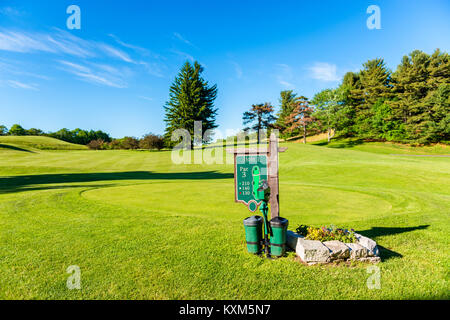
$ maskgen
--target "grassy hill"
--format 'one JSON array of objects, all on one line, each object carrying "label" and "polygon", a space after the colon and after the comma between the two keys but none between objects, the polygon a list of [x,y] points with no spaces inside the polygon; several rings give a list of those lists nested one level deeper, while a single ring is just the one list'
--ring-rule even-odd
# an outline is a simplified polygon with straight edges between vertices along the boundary
[{"label": "grassy hill", "polygon": [[[58,152],[42,151],[35,153],[0,149],[0,272],[0,299],[306,299],[397,299],[450,298],[448,271],[450,266],[448,242],[450,231],[450,159],[446,157],[397,156],[395,151],[379,153],[372,144],[334,148],[321,145],[282,143],[290,149],[280,155],[280,201],[281,215],[289,219],[289,229],[294,230],[299,223],[317,226],[324,224],[353,228],[377,241],[381,251],[381,290],[367,289],[368,264],[356,263],[351,266],[304,266],[296,261],[293,252],[284,258],[272,261],[249,255],[246,251],[242,220],[251,214],[243,205],[234,203],[233,165],[174,165],[169,152],[99,151],[74,150]],[[81,270],[81,291],[66,289],[67,267],[77,265]]]},{"label": "grassy hill", "polygon": [[7,150],[25,151],[42,150],[84,150],[89,149],[85,146],[70,143],[60,140],[48,137],[42,136],[0,136],[0,149]]}]

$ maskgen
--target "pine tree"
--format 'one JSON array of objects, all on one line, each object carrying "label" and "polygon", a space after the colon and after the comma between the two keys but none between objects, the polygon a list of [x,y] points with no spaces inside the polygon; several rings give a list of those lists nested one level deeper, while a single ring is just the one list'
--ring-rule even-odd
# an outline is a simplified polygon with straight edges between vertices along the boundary
[{"label": "pine tree", "polygon": [[419,50],[415,50],[407,56],[404,56],[401,63],[393,75],[395,99],[390,104],[396,117],[402,122],[405,133],[404,139],[409,142],[415,142],[422,143],[435,142],[438,137],[443,137],[436,132],[442,127],[441,121],[446,117],[445,112],[449,112],[444,103],[437,103],[440,101],[445,100],[446,88],[441,86],[450,82],[450,62],[449,55],[436,50],[431,56]]},{"label": "pine tree", "polygon": [[391,72],[386,66],[383,59],[373,59],[375,60],[370,60],[363,64],[364,69],[360,71],[359,78],[361,86],[362,87],[352,90],[352,97],[360,102],[356,107],[356,131],[360,136],[367,137],[368,133],[370,130],[370,120],[372,116],[372,107],[378,100],[383,101],[391,97],[391,90],[392,86],[391,81]]},{"label": "pine tree", "polygon": [[243,117],[243,124],[246,125],[250,124],[252,126],[244,128],[244,131],[252,130],[257,132],[257,143],[260,144],[260,134],[262,129],[268,129],[272,128],[273,124],[276,119],[273,115],[274,110],[273,106],[269,103],[262,104],[252,105],[250,111],[244,112]]},{"label": "pine tree", "polygon": [[279,112],[277,114],[277,120],[275,124],[275,127],[280,130],[280,131],[283,136],[287,136],[290,132],[286,125],[286,120],[290,115],[296,106],[297,94],[292,91],[294,90],[284,90],[286,91],[281,91],[280,96],[280,104],[281,104]]},{"label": "pine tree", "polygon": [[296,105],[293,111],[288,118],[286,123],[289,127],[289,130],[293,131],[302,128],[303,134],[303,143],[306,144],[306,139],[308,131],[308,126],[316,119],[312,115],[315,109],[309,105],[308,98],[302,96],[297,99]]},{"label": "pine tree", "polygon": [[[192,143],[194,138],[194,121],[202,121],[202,132],[211,129],[217,128],[215,122],[218,109],[213,106],[217,95],[217,85],[210,86],[202,77],[203,67],[196,61],[192,65],[187,61],[181,69],[170,88],[169,100],[164,107],[165,111],[165,116],[164,120],[166,123],[165,138],[167,145],[173,145],[171,138],[173,132],[178,129],[186,129],[190,134]],[[202,142],[209,142],[212,137],[204,137]]]}]

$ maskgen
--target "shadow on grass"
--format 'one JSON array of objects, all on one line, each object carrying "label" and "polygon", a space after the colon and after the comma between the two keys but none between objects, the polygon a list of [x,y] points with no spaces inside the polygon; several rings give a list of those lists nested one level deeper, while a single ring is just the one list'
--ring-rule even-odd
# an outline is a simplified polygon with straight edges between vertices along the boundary
[{"label": "shadow on grass", "polygon": [[8,149],[16,151],[28,152],[29,153],[33,153],[35,152],[25,149],[10,145],[0,144],[0,149]]},{"label": "shadow on grass", "polygon": [[372,227],[370,230],[366,230],[359,232],[362,235],[371,238],[375,238],[377,237],[393,235],[418,230],[428,229],[429,225],[420,225],[422,226],[410,227]]},{"label": "shadow on grass", "polygon": [[[234,177],[233,173],[222,173],[214,171],[194,172],[183,172],[177,173],[173,172],[167,173],[158,173],[146,171],[137,171],[133,172],[116,172],[94,173],[80,173],[58,174],[27,175],[23,176],[18,176],[0,177],[0,193],[11,193],[23,191],[34,190],[56,189],[58,186],[50,186],[46,187],[41,185],[50,184],[79,183],[86,182],[110,181],[129,180],[201,180],[230,179]],[[36,186],[34,189],[29,186]]]},{"label": "shadow on grass", "polygon": [[[371,229],[358,232],[362,235],[370,238],[375,240],[377,237],[393,235],[418,230],[422,230],[427,229],[430,225],[421,225],[414,227],[372,227]],[[387,260],[391,258],[400,258],[404,257],[401,254],[384,247],[377,244],[380,251],[380,257],[383,261]]]}]

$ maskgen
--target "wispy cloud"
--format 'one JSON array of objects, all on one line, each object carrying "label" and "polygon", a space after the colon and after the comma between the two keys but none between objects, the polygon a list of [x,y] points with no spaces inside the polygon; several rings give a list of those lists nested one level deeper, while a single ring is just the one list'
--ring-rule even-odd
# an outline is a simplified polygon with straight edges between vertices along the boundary
[{"label": "wispy cloud", "polygon": [[193,43],[188,40],[179,33],[178,32],[174,32],[173,34],[175,38],[188,45],[194,47],[196,47]]},{"label": "wispy cloud", "polygon": [[276,78],[278,83],[285,87],[289,89],[294,89],[294,85],[289,81],[292,81],[293,77],[294,77],[292,69],[289,65],[285,64],[277,64],[276,67],[277,71],[276,72]]},{"label": "wispy cloud", "polygon": [[20,17],[24,15],[24,12],[18,10],[18,9],[11,7],[2,7],[4,8],[0,8],[0,14],[3,15],[10,17]]},{"label": "wispy cloud", "polygon": [[102,57],[106,55],[113,58],[129,63],[136,63],[126,52],[107,44],[100,42],[82,39],[73,35],[68,32],[59,29],[55,29],[53,33],[31,32],[26,32],[7,30],[0,30],[0,50],[7,51],[24,53],[41,52],[51,53],[61,55],[69,55],[83,58]]},{"label": "wispy cloud", "polygon": [[78,77],[80,80],[99,85],[112,87],[117,88],[126,88],[127,84],[124,79],[118,76],[119,73],[117,69],[103,65],[94,69],[85,65],[78,64],[68,61],[62,60],[58,61],[61,65],[62,70],[70,73]]},{"label": "wispy cloud", "polygon": [[[24,54],[42,54],[53,55],[57,58],[59,69],[74,75],[81,80],[95,84],[119,88],[128,87],[127,80],[134,74],[133,67],[137,72],[144,71],[153,76],[164,77],[164,66],[158,55],[152,55],[148,50],[124,42],[113,35],[109,35],[121,46],[119,47],[103,42],[82,39],[64,30],[54,28],[49,32],[29,32],[0,28],[0,51],[6,51]],[[193,61],[192,56],[185,54],[185,57]]]},{"label": "wispy cloud", "polygon": [[230,63],[234,66],[235,74],[236,72],[236,77],[239,79],[241,79],[243,75],[243,72],[241,67],[238,63],[234,61],[230,61]]},{"label": "wispy cloud", "polygon": [[328,82],[333,82],[338,81],[342,78],[337,75],[337,65],[322,62],[318,62],[313,65],[313,66],[309,68],[310,72],[310,77],[314,79],[323,81]]},{"label": "wispy cloud", "polygon": [[118,38],[117,36],[113,34],[109,34],[109,36],[115,40],[116,42],[117,43],[123,47],[126,48],[133,50],[142,55],[147,56],[151,56],[155,58],[160,58],[160,55],[154,53],[149,50],[150,49],[142,48],[142,47],[127,43]]},{"label": "wispy cloud", "polygon": [[24,89],[28,90],[39,91],[39,90],[35,84],[31,84],[25,83],[15,80],[8,80],[7,83],[10,87],[17,89]]},{"label": "wispy cloud", "polygon": [[50,77],[40,74],[33,72],[28,71],[24,71],[32,67],[27,63],[22,62],[24,61],[7,60],[3,60],[1,61],[0,62],[0,70],[3,75],[10,75],[19,76],[30,77],[43,80],[50,80]]},{"label": "wispy cloud", "polygon": [[187,60],[191,60],[189,61],[194,62],[194,60],[195,60],[193,56],[187,53],[181,51],[175,50],[171,50],[171,52],[172,52],[180,56],[181,56]]},{"label": "wispy cloud", "polygon": [[126,62],[131,63],[135,63],[129,56],[128,54],[120,50],[108,45],[101,45],[100,47],[108,54],[112,57],[114,57]]},{"label": "wispy cloud", "polygon": [[48,45],[48,41],[43,41],[42,36],[34,36],[23,33],[11,31],[0,31],[0,50],[6,51],[19,52],[23,53],[37,51],[50,52],[54,53],[56,52],[51,45]]},{"label": "wispy cloud", "polygon": [[145,100],[149,101],[153,101],[153,98],[148,97],[144,96],[138,96],[139,98]]}]

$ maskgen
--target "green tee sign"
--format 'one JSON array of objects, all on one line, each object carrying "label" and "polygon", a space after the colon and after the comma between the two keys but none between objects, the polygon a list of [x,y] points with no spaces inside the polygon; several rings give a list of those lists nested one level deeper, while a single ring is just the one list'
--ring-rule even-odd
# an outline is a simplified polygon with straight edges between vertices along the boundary
[{"label": "green tee sign", "polygon": [[236,155],[235,164],[235,198],[236,202],[244,203],[251,212],[255,212],[261,204],[264,197],[264,191],[258,191],[260,185],[263,180],[268,181],[268,158],[266,154],[247,155]]}]

